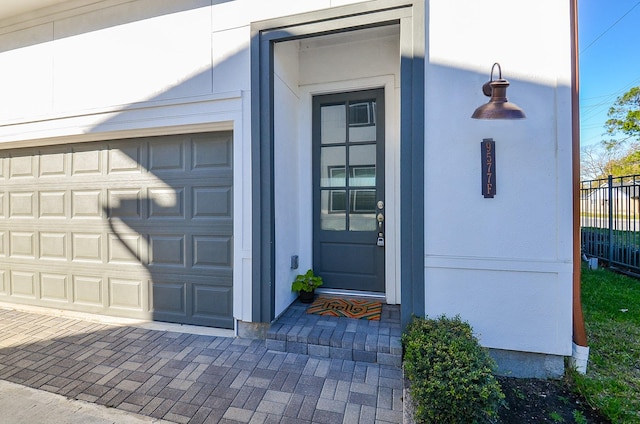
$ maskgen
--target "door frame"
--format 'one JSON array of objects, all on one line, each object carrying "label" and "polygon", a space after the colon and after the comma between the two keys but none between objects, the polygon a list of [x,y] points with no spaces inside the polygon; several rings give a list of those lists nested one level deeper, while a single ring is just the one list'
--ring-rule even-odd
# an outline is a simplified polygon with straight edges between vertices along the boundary
[{"label": "door frame", "polygon": [[400,48],[402,55],[400,62],[400,153],[402,164],[400,171],[400,195],[397,201],[401,205],[399,221],[403,223],[400,229],[400,262],[401,322],[406,325],[412,315],[425,315],[424,249],[424,138],[425,86],[426,28],[427,14],[423,0],[376,0],[251,23],[251,102],[252,158],[252,255],[251,289],[252,321],[267,323],[275,319],[275,246],[274,191],[274,43],[326,34],[393,24],[400,24]]},{"label": "door frame", "polygon": [[[300,86],[300,94],[301,104],[306,106],[301,108],[300,121],[300,128],[307,133],[299,135],[301,141],[300,152],[301,157],[312,158],[311,134],[312,122],[312,101],[314,96],[354,91],[360,91],[379,88],[384,89],[385,115],[385,294],[387,304],[401,304],[401,291],[400,240],[400,173],[400,147],[399,111],[397,107],[399,100],[399,90],[393,75],[385,75],[348,81],[306,85]],[[306,230],[301,231],[311,241],[313,237],[312,208],[308,210],[309,221],[301,224]],[[301,177],[300,185],[307,187],[312,187],[312,173]],[[311,202],[311,196],[307,199]]]}]

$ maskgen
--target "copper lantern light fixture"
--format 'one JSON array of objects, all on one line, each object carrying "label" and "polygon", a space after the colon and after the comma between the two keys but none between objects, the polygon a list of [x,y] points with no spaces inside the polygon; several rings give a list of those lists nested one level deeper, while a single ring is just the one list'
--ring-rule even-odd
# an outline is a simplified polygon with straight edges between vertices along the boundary
[{"label": "copper lantern light fixture", "polygon": [[[509,85],[508,81],[502,78],[500,63],[494,63],[491,69],[490,81],[484,84],[482,88],[485,95],[490,98],[489,102],[477,108],[474,112],[471,117],[475,119],[501,119],[505,120],[524,119],[526,116],[523,110],[513,103],[508,102],[506,95],[506,90]],[[496,65],[498,69],[498,79],[493,80],[493,73]]]}]

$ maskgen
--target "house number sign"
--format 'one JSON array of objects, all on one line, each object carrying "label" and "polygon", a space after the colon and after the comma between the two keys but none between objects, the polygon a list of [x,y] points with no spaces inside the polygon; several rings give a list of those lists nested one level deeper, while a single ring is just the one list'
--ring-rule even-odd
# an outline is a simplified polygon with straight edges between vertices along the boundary
[{"label": "house number sign", "polygon": [[483,140],[481,143],[482,178],[482,193],[485,198],[493,198],[496,193],[496,182],[495,159],[495,143],[493,139],[489,138]]}]

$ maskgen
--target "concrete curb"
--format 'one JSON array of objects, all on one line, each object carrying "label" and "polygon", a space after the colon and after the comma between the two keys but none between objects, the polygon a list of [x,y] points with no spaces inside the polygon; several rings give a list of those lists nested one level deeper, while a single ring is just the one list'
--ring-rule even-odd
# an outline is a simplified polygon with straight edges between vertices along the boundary
[{"label": "concrete curb", "polygon": [[2,415],[0,419],[4,424],[33,423],[64,424],[84,424],[88,423],[97,424],[171,424],[170,421],[156,419],[127,412],[120,410],[78,400],[69,399],[63,396],[44,391],[30,388],[6,381],[0,380],[0,409]]}]

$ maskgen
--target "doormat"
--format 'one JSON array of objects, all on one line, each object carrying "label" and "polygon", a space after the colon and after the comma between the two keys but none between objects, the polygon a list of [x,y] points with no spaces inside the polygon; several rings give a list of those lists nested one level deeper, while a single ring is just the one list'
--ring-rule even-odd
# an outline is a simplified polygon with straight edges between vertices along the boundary
[{"label": "doormat", "polygon": [[382,306],[382,302],[359,299],[337,298],[320,296],[307,308],[307,313],[316,314],[325,316],[344,317],[357,319],[380,320]]}]

